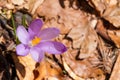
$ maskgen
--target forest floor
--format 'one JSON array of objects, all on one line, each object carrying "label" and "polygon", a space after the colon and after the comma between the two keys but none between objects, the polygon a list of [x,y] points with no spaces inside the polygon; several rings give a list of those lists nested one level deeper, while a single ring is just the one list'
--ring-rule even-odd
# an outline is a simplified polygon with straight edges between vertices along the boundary
[{"label": "forest floor", "polygon": [[[120,45],[120,1],[118,0],[0,0],[0,80],[120,80],[120,49],[119,51]],[[28,24],[33,20],[38,18],[42,19],[44,23],[43,27],[46,28],[51,27],[55,27],[59,29],[60,31],[60,35],[54,40],[62,43],[67,47],[67,51],[65,53],[58,55],[54,55],[46,53],[44,58],[41,62],[37,63],[32,59],[30,55],[24,56],[20,56],[16,55],[17,38],[15,33],[18,26],[19,25],[25,25],[27,29],[28,28]]]}]

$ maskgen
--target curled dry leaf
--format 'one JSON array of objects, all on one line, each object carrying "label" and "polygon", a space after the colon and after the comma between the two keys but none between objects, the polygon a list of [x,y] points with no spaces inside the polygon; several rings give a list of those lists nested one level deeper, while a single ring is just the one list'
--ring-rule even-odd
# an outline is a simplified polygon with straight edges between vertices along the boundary
[{"label": "curled dry leaf", "polygon": [[120,28],[120,7],[111,7],[113,8],[108,8],[103,15],[103,17],[115,26],[115,27]]},{"label": "curled dry leaf", "polygon": [[[37,9],[36,14],[47,17],[48,18],[57,17],[58,13],[60,13],[62,8],[61,7],[59,3],[59,0],[45,0]],[[53,4],[54,4],[54,5],[53,6]],[[47,13],[47,14],[46,15],[46,13]]]},{"label": "curled dry leaf", "polygon": [[92,1],[88,1],[92,7],[93,7],[99,11],[100,11],[101,16],[102,15],[106,9],[111,8],[115,6],[119,3],[119,0],[90,0]]},{"label": "curled dry leaf", "polygon": [[37,71],[37,75],[35,79],[36,80],[44,80],[42,79],[49,80],[63,80],[64,78],[64,74],[63,76],[62,70],[58,65],[57,63],[52,60],[51,60],[47,58],[46,58],[39,64],[41,65],[37,67],[34,71],[35,74]]},{"label": "curled dry leaf", "polygon": [[35,68],[35,66],[36,62],[32,59],[30,55],[28,55],[24,57],[19,56],[18,59],[16,55],[13,55],[13,56],[15,63],[17,74],[20,80],[34,80],[34,76],[33,71]]},{"label": "curled dry leaf", "polygon": [[119,28],[120,26],[120,1],[118,0],[93,0],[88,2],[92,3],[91,6],[92,6],[100,12],[100,15],[111,23],[116,27]]}]

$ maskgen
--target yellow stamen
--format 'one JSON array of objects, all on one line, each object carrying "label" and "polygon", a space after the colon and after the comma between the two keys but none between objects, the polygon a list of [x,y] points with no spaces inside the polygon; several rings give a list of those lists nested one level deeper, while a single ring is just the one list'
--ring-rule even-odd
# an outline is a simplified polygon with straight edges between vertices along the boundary
[{"label": "yellow stamen", "polygon": [[34,46],[38,44],[39,42],[40,44],[41,38],[35,36],[35,38],[30,42],[32,42],[32,46]]}]

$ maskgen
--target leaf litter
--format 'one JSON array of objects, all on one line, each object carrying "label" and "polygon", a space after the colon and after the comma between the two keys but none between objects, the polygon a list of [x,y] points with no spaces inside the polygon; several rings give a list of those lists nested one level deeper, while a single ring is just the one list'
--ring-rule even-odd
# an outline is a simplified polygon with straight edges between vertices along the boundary
[{"label": "leaf litter", "polygon": [[[7,0],[1,0],[0,3],[0,15],[0,47],[1,55],[0,65],[6,65],[7,67],[2,70],[3,68],[4,67],[0,66],[0,78],[8,80],[9,79],[13,80],[17,79],[24,80],[44,80],[42,79],[49,80],[119,80],[119,54],[120,42],[119,40],[120,36],[119,25],[120,27],[119,20],[119,4],[120,4],[119,0],[84,0],[41,0],[37,1],[33,0],[18,0],[20,1],[11,0],[5,1]],[[25,16],[26,22],[24,23],[28,25],[33,20],[31,19],[41,18],[44,22],[44,28],[51,27],[55,27],[59,29],[60,29],[61,34],[54,40],[61,42],[66,45],[68,50],[64,53],[60,55],[55,55],[47,54],[46,52],[45,59],[41,62],[37,63],[32,60],[29,54],[27,57],[16,56],[15,49],[16,44],[15,42],[15,38],[14,34],[13,27],[11,24],[11,12],[12,12],[16,21],[15,22],[16,26],[23,23],[22,22],[22,18],[24,14]]]}]

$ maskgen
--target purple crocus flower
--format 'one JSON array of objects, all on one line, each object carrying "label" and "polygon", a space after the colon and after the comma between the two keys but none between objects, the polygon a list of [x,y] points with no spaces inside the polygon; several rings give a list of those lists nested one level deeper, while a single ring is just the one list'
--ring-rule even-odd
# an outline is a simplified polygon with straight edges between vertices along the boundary
[{"label": "purple crocus flower", "polygon": [[51,39],[52,39],[59,35],[60,31],[58,29],[54,28],[48,28],[41,30],[41,28],[43,24],[43,22],[39,19],[35,19],[37,20],[32,21],[30,25],[29,26],[28,31],[23,27],[25,26],[18,26],[17,31],[16,31],[19,41],[20,39],[21,44],[17,45],[16,49],[17,55],[25,56],[30,53],[33,59],[37,62],[41,61],[44,56],[44,53],[47,52],[50,54],[60,54],[66,51],[67,50],[65,46],[61,43],[59,42],[51,41]]}]

